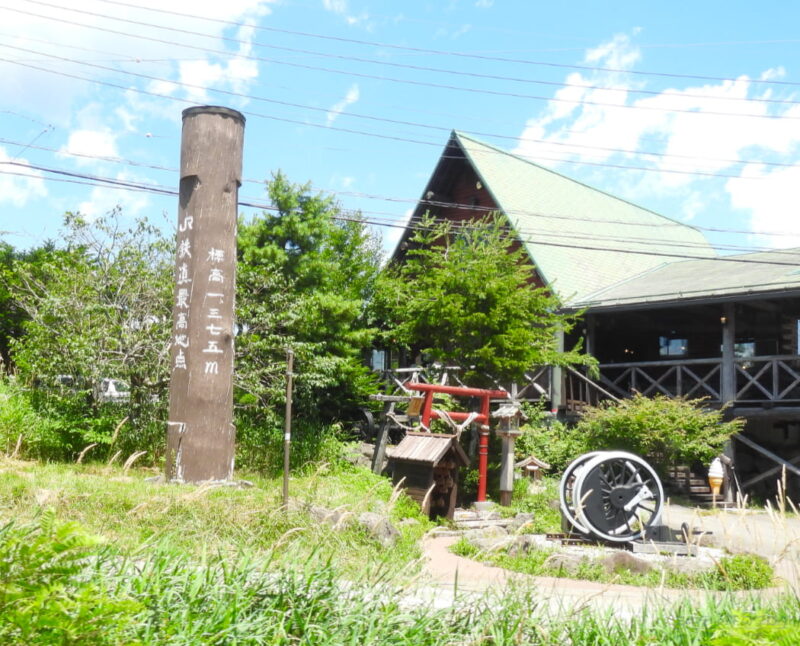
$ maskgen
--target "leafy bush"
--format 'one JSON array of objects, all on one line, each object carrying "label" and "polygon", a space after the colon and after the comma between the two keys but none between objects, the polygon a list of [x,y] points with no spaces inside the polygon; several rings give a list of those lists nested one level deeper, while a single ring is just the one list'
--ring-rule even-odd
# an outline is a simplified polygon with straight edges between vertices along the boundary
[{"label": "leafy bush", "polygon": [[676,464],[708,463],[721,452],[723,446],[730,436],[741,429],[744,420],[736,419],[724,423],[722,411],[705,408],[702,400],[690,400],[683,398],[671,398],[659,395],[652,398],[637,394],[632,398],[615,403],[588,409],[574,429],[574,433],[583,438],[589,450],[626,450],[642,456],[661,467]]},{"label": "leafy bush", "polygon": [[513,513],[524,512],[533,513],[533,520],[531,524],[525,527],[523,531],[531,533],[556,533],[561,531],[561,514],[558,504],[558,480],[550,477],[545,477],[532,488],[530,481],[526,479],[515,480],[511,508]]},{"label": "leafy bush", "polygon": [[[283,450],[284,440],[283,419],[271,415],[268,421],[260,423],[240,412],[237,416],[237,467],[261,471],[267,474],[275,474],[281,472],[283,465]],[[344,453],[344,446],[340,440],[341,429],[338,425],[302,420],[293,421],[291,442],[290,465],[293,470],[305,468],[312,464],[323,462],[340,464]]]},{"label": "leafy bush", "polygon": [[741,590],[766,588],[772,585],[774,577],[774,570],[765,559],[759,556],[747,554],[741,554],[721,558],[716,568],[707,578],[708,587],[719,589]]},{"label": "leafy bush", "polygon": [[800,632],[800,624],[796,621],[777,621],[762,610],[754,614],[739,611],[735,613],[736,621],[730,624],[720,626],[714,634],[710,646],[793,646],[797,643]]},{"label": "leafy bush", "polygon": [[67,456],[63,433],[58,422],[38,410],[29,391],[22,388],[12,379],[0,380],[0,447],[8,456],[14,452],[19,441],[19,456],[46,459],[60,459]]},{"label": "leafy bush", "polygon": [[101,577],[86,576],[90,556],[97,553],[99,539],[89,535],[73,523],[57,524],[54,512],[47,511],[42,515],[37,525],[20,527],[8,524],[0,529],[0,641],[9,644],[105,644],[121,643],[113,636],[130,621],[132,612],[140,606],[131,600],[113,598]]},{"label": "leafy bush", "polygon": [[451,546],[450,550],[453,554],[467,558],[473,558],[479,553],[479,549],[472,543],[462,536],[462,537]]},{"label": "leafy bush", "polygon": [[515,451],[518,459],[524,459],[532,454],[550,465],[552,474],[557,474],[563,471],[570,462],[580,455],[594,449],[590,448],[585,436],[574,428],[554,419],[539,406],[528,406],[524,409],[529,419],[522,427],[523,434],[516,440]]}]

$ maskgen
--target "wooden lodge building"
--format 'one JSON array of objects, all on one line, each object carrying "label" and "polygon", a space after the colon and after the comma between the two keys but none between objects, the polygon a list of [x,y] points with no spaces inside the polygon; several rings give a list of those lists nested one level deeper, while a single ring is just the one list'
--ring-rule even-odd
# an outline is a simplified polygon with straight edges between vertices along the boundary
[{"label": "wooden lodge building", "polygon": [[[800,476],[800,401],[800,364],[798,331],[800,327],[800,248],[720,257],[699,230],[590,187],[517,156],[454,131],[413,214],[412,223],[428,211],[437,218],[470,219],[492,210],[504,213],[535,266],[537,281],[557,294],[565,310],[584,310],[583,327],[564,341],[566,348],[583,336],[587,351],[600,362],[600,378],[591,379],[574,369],[539,371],[536,386],[562,415],[579,414],[582,407],[604,399],[625,397],[634,392],[706,398],[711,406],[727,405],[730,413],[747,419],[743,440],[734,443],[737,473],[746,488],[766,481],[788,463],[789,475]],[[401,256],[411,231],[407,228],[394,253]]]}]

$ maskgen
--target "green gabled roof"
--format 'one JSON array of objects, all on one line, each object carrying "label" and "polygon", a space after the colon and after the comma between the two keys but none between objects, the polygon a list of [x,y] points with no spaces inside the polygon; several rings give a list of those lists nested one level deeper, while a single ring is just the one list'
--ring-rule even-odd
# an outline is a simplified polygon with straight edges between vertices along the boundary
[{"label": "green gabled roof", "polygon": [[800,248],[751,253],[728,256],[713,260],[688,260],[672,263],[624,281],[589,295],[572,304],[578,307],[601,308],[613,308],[637,305],[664,304],[676,301],[707,300],[736,296],[773,294],[800,290]]},{"label": "green gabled roof", "polygon": [[520,157],[483,143],[456,131],[452,138],[458,143],[496,203],[515,227],[540,275],[566,305],[579,301],[588,295],[669,262],[688,257],[715,258],[717,254],[702,234],[694,228],[670,219],[588,186]]}]

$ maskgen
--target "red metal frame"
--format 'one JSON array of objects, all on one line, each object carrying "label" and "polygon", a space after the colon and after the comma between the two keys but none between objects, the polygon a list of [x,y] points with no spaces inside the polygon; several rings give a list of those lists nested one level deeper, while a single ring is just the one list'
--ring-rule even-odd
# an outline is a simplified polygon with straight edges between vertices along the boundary
[{"label": "red metal frame", "polygon": [[[431,419],[439,418],[437,412],[432,410],[433,399],[434,393],[440,393],[463,397],[473,397],[480,398],[480,413],[474,418],[475,422],[480,423],[480,429],[478,453],[478,468],[479,474],[477,502],[482,502],[486,500],[486,488],[488,463],[490,398],[506,398],[510,395],[505,391],[419,383],[405,383],[405,388],[425,393],[421,413],[421,424],[429,429]],[[452,419],[458,421],[466,421],[470,414],[461,412],[447,412],[448,416]]]}]

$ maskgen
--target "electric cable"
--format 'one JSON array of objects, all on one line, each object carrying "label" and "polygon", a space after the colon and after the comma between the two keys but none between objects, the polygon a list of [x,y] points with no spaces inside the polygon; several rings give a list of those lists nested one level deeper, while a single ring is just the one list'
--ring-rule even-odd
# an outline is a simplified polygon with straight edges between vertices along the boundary
[{"label": "electric cable", "polygon": [[[494,138],[524,143],[532,143],[565,148],[575,148],[634,155],[682,159],[694,161],[707,161],[734,164],[743,164],[756,163],[773,167],[792,167],[796,164],[782,162],[738,160],[635,150],[589,145],[551,140],[516,136],[470,130],[464,132],[469,135]],[[48,58],[159,82],[172,83],[180,87],[196,89],[254,101],[325,113],[329,113],[329,109],[259,96],[196,84],[174,82],[164,78],[142,73],[123,70],[94,63],[37,51],[11,45],[0,43],[0,47],[42,55]],[[343,116],[367,120],[432,130],[439,132],[451,132],[450,128],[415,122],[348,112]],[[564,150],[564,154],[578,154],[578,151]],[[718,175],[713,176],[740,177],[733,175]],[[12,62],[22,64],[22,61],[15,60]],[[562,160],[568,162],[574,160]]]},{"label": "electric cable", "polygon": [[[167,9],[148,7],[118,0],[96,0],[104,3],[142,10],[240,27],[246,27],[261,31],[340,42],[405,51],[421,54],[431,54],[488,61],[591,71],[634,74],[644,76],[650,76],[724,82],[737,82],[735,78],[662,72],[640,71],[589,65],[567,64],[492,56],[463,52],[407,46],[376,41],[370,41],[309,32],[298,31],[252,24],[216,18],[194,15]],[[773,85],[800,86],[799,82],[782,81],[775,79],[752,79],[754,83]],[[800,41],[792,39],[777,41],[764,41],[772,43],[796,43]],[[729,44],[740,44],[735,41]]]},{"label": "electric cable", "polygon": [[[535,240],[520,235],[520,241],[542,246],[593,251],[607,251],[624,254],[643,255],[650,257],[663,257],[687,260],[709,260],[752,264],[797,267],[797,262],[785,262],[778,260],[764,260],[734,256],[700,256],[661,251],[639,250],[628,247],[613,247],[570,244],[559,242]],[[8,165],[29,168],[62,176],[56,179],[72,183],[146,192],[174,197],[178,195],[178,191],[157,185],[151,185],[140,182],[132,182],[107,178],[100,178],[91,175],[13,162],[0,162],[0,165]],[[377,221],[359,216],[350,217],[338,215],[331,218],[341,221],[353,221],[378,226],[396,228],[407,230],[431,230],[431,227],[426,227],[418,223],[396,224]],[[239,200],[237,206],[274,211],[280,211],[274,205]],[[0,174],[32,176],[15,171],[5,171],[0,168]],[[784,252],[790,254],[794,257],[797,252]]]},{"label": "electric cable", "polygon": [[[511,98],[528,99],[610,108],[639,110],[723,117],[800,120],[800,116],[726,112],[707,110],[702,111],[660,107],[611,103],[535,95],[458,86],[408,79],[375,75],[326,67],[315,66],[240,53],[238,58],[260,61],[288,66],[296,68],[342,75],[424,87]],[[1,5],[1,9],[48,20],[70,24],[90,29],[160,43],[229,56],[229,52],[200,47],[101,27],[26,11]],[[68,11],[159,29],[196,36],[241,42],[240,40],[222,36],[214,36],[197,32],[110,16],[54,5],[36,0],[24,0],[29,2]]]},{"label": "electric cable", "polygon": [[[540,155],[536,157],[537,160],[612,168],[618,169],[720,178],[726,178],[753,181],[759,181],[761,177],[751,177],[715,172],[691,171],[677,169],[636,166],[572,159],[545,157]],[[316,123],[250,111],[240,110],[242,114],[252,117],[258,117],[275,121],[340,132],[406,143],[439,147],[441,143],[371,132],[338,126]],[[194,106],[194,101],[137,88],[51,69],[0,57],[0,62],[5,62],[56,75],[132,92],[183,103]],[[226,94],[235,94],[230,91],[217,90]],[[492,154],[509,154],[498,150]],[[137,75],[137,73],[125,72],[124,73]]]},{"label": "electric cable", "polygon": [[[488,215],[499,210],[494,207],[430,199],[403,198],[324,188],[316,188],[322,193],[340,196],[345,195],[364,199],[421,205],[433,208],[443,208],[470,211],[480,214]],[[574,216],[566,216],[519,209],[509,209],[502,211],[510,220],[513,216],[529,216],[539,218],[598,224],[617,224],[632,227],[642,227],[687,226],[687,225],[658,214],[665,222],[630,222],[621,220],[589,218]],[[161,165],[149,164],[118,157],[85,154],[40,146],[30,145],[32,149],[63,155],[112,163],[122,164],[177,174],[179,169]],[[796,235],[789,231],[759,231],[714,227],[706,227],[693,225],[694,229],[719,233],[772,236],[781,235]],[[0,144],[22,146],[22,142],[0,138]],[[365,213],[376,215],[389,215],[397,218],[396,214],[364,209]],[[265,180],[243,178],[243,183],[263,185]],[[720,248],[733,249],[760,249],[756,246],[746,247],[731,245]],[[514,226],[515,231],[525,234],[528,230],[523,227]],[[637,238],[644,241],[651,238]]]}]

